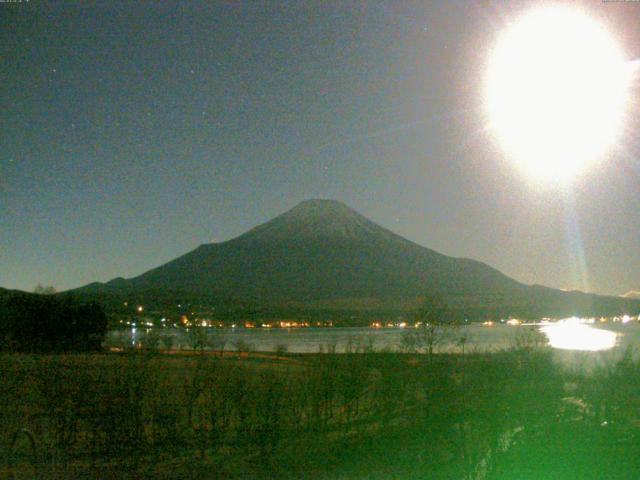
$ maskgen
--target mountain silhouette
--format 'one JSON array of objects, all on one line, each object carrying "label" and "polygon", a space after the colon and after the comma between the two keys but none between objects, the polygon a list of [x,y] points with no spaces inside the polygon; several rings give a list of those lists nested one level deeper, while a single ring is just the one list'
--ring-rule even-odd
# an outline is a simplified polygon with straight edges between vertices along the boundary
[{"label": "mountain silhouette", "polygon": [[549,315],[623,313],[638,310],[639,302],[628,299],[590,295],[579,292],[565,292],[538,286],[527,286],[480,262],[470,259],[449,257],[410,241],[373,222],[337,200],[306,200],[283,214],[229,241],[201,245],[194,250],[165,264],[130,279],[118,278],[106,283],[94,283],[76,290],[82,294],[106,294],[119,296],[137,294],[166,294],[195,295],[212,299],[231,299],[271,305],[293,305],[303,308],[350,308],[390,310],[415,307],[425,295],[436,294],[446,298],[451,307],[465,315]]}]

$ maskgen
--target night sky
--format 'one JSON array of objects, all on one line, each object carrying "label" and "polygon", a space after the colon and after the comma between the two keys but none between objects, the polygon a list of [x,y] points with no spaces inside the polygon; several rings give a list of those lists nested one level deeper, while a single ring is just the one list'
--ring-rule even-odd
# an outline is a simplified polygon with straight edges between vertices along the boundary
[{"label": "night sky", "polygon": [[[204,2],[45,2],[35,0],[19,3],[0,3],[1,52],[0,87],[0,287],[32,290],[38,282],[62,290],[119,276],[132,277],[205,243],[227,240],[309,198],[338,198],[380,224],[412,240],[446,254],[473,258],[490,264],[519,281],[612,294],[640,289],[640,152],[638,107],[632,109],[619,148],[566,189],[535,184],[524,176],[488,135],[482,109],[481,82],[490,47],[506,22],[529,8],[526,2],[436,2]],[[614,34],[629,60],[640,58],[640,3],[592,1],[582,5]]]}]

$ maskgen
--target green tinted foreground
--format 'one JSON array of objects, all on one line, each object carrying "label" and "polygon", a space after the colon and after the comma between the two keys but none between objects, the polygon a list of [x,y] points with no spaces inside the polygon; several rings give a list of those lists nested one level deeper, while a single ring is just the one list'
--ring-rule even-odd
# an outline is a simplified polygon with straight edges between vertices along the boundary
[{"label": "green tinted foreground", "polygon": [[[197,355],[186,357],[150,354],[37,356],[9,355],[0,356],[0,417],[1,479],[15,473],[18,478],[169,478],[476,479],[630,479],[639,468],[640,365],[629,358],[586,374],[558,370],[546,349],[526,348],[485,355],[422,355],[379,353],[332,355],[227,356]],[[14,434],[25,428],[36,440],[33,450],[26,433]]]}]

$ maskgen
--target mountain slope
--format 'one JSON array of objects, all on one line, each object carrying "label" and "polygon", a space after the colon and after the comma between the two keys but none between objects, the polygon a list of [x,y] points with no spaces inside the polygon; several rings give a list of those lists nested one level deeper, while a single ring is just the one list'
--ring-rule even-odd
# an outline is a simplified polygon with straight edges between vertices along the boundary
[{"label": "mountain slope", "polygon": [[[119,278],[105,284],[92,284],[82,288],[81,292],[128,294],[144,292],[174,292],[203,295],[218,299],[238,299],[264,304],[282,304],[308,306],[330,306],[362,303],[391,308],[403,299],[416,302],[418,297],[427,293],[438,293],[446,297],[452,305],[469,313],[497,309],[508,313],[534,309],[536,314],[553,314],[547,303],[555,310],[564,303],[569,310],[579,303],[581,309],[588,308],[597,298],[525,286],[487,265],[473,260],[449,257],[414,243],[376,224],[340,202],[329,200],[308,200],[279,216],[229,241],[204,245],[170,262],[128,280]],[[617,299],[616,308],[624,309],[633,302]]]}]

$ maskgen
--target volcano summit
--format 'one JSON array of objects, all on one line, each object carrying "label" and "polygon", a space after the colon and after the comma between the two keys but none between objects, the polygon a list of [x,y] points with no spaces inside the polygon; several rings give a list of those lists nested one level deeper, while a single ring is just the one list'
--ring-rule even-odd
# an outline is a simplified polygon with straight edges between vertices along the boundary
[{"label": "volcano summit", "polygon": [[637,300],[561,291],[539,286],[527,286],[480,262],[470,259],[449,257],[410,241],[373,222],[342,203],[334,200],[306,200],[288,211],[229,241],[201,245],[191,252],[131,279],[118,278],[104,284],[94,283],[76,290],[78,294],[125,297],[145,295],[207,299],[213,302],[227,300],[250,302],[255,305],[292,306],[303,310],[316,309],[396,311],[416,308],[425,294],[437,294],[445,298],[453,310],[463,317],[476,318],[514,315],[528,317],[636,313],[640,304]]}]

